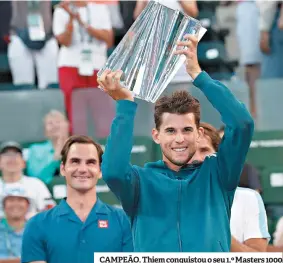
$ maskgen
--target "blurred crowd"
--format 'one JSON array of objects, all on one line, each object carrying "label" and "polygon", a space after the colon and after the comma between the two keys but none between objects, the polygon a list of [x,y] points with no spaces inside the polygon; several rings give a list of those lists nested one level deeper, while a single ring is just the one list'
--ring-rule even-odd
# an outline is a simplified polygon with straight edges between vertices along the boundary
[{"label": "blurred crowd", "polygon": [[[7,53],[13,85],[36,85],[41,91],[58,84],[64,95],[66,112],[51,110],[43,119],[46,141],[33,144],[24,151],[21,145],[13,141],[3,142],[0,148],[0,168],[1,172],[0,185],[1,202],[0,207],[0,236],[6,238],[0,238],[0,258],[19,257],[23,230],[27,219],[39,212],[53,207],[56,203],[47,187],[55,177],[60,175],[60,151],[69,134],[85,134],[87,120],[80,115],[80,108],[95,96],[97,103],[90,104],[92,114],[98,124],[97,136],[102,138],[107,136],[114,113],[113,101],[98,89],[97,73],[131,26],[147,5],[148,1],[95,1],[0,1],[0,52]],[[159,2],[173,9],[177,9],[192,17],[199,19],[208,30],[202,41],[215,43],[215,39],[223,41],[225,47],[225,38],[211,26],[213,20],[211,14],[215,15],[217,7],[226,8],[236,7],[236,36],[239,53],[238,65],[228,71],[228,75],[218,74],[219,65],[205,64],[210,55],[204,59],[202,67],[209,73],[219,79],[229,79],[234,75],[237,67],[244,68],[244,78],[249,87],[250,111],[256,120],[257,112],[255,99],[256,81],[260,78],[283,78],[283,7],[280,1],[247,1],[243,0],[232,2],[228,1],[208,3],[192,1],[159,0]],[[244,168],[240,184],[243,187],[251,188],[261,192],[257,169],[247,163]],[[281,219],[276,235],[275,245],[283,247],[283,232]],[[76,104],[72,98],[73,92],[80,89],[81,93]],[[225,64],[230,68],[228,59]],[[109,109],[103,113],[103,107]],[[89,92],[95,88],[97,92]]]}]

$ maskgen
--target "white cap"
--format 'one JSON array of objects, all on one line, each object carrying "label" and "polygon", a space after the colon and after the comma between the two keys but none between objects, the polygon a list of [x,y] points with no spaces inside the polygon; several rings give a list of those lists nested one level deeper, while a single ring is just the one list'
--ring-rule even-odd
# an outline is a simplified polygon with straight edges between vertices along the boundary
[{"label": "white cap", "polygon": [[3,194],[3,203],[6,198],[11,196],[16,197],[20,197],[24,198],[30,202],[30,198],[27,194],[24,188],[20,187],[17,187],[13,188],[6,188]]}]

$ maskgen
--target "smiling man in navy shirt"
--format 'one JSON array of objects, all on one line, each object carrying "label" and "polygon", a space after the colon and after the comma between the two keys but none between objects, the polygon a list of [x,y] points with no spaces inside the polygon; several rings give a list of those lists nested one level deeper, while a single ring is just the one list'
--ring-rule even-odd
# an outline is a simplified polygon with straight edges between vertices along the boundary
[{"label": "smiling man in navy shirt", "polygon": [[103,153],[101,147],[89,138],[85,136],[72,136],[66,142],[62,150],[62,161],[60,169],[62,175],[65,176],[67,184],[67,198],[61,201],[59,205],[48,211],[41,213],[30,219],[26,227],[23,238],[22,255],[22,263],[46,263],[53,263],[57,262],[64,263],[93,263],[94,257],[94,252],[129,252],[133,251],[132,237],[129,220],[123,211],[105,204],[97,198],[95,188],[97,181],[101,176],[100,166]]}]

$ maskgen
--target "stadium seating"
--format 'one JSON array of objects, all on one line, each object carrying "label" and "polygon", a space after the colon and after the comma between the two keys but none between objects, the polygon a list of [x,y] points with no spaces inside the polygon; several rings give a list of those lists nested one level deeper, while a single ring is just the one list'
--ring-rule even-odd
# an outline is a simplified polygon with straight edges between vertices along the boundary
[{"label": "stadium seating", "polygon": [[64,112],[64,101],[63,96],[60,90],[51,89],[49,90],[4,91],[0,92],[0,118],[1,122],[0,137],[0,141],[15,140],[21,143],[39,142],[45,139],[44,135],[43,118],[51,109],[56,109]]},{"label": "stadium seating", "polygon": [[47,88],[50,89],[59,89],[60,88],[59,83],[52,83],[48,85]]},{"label": "stadium seating", "polygon": [[273,167],[279,167],[282,165],[283,147],[283,131],[255,131],[253,138],[247,158],[248,162],[252,163],[255,167],[261,171],[268,169],[273,169]]},{"label": "stadium seating", "polygon": [[256,89],[257,87],[256,94],[256,100],[258,112],[257,129],[262,131],[279,130],[283,130],[283,122],[280,120],[282,119],[283,105],[282,101],[283,95],[283,79],[261,79],[257,81]]},{"label": "stadium seating", "polygon": [[3,72],[5,73],[9,71],[10,70],[9,65],[7,54],[6,52],[1,52],[0,55],[0,73],[4,73]]},{"label": "stadium seating", "polygon": [[265,204],[268,205],[268,204],[275,205],[283,205],[283,166],[271,166],[262,170],[261,175],[261,180],[263,193],[262,196]]},{"label": "stadium seating", "polygon": [[202,41],[220,41],[224,44],[225,38],[229,33],[229,30],[225,29],[217,29],[217,20],[215,14],[215,12],[209,9],[205,9],[200,11],[199,10],[199,14],[197,18],[201,23],[203,27],[207,29],[207,31],[205,35],[203,36]]},{"label": "stadium seating", "polygon": [[225,47],[223,42],[219,41],[208,41],[210,42],[201,41],[198,46],[198,56],[200,65],[203,69],[211,74],[213,74],[217,73],[214,77],[219,77],[223,76],[219,73],[225,73],[225,75],[230,74],[230,79],[233,74],[234,74],[237,63],[236,61],[230,61],[228,58]]},{"label": "stadium seating", "polygon": [[38,88],[34,85],[25,84],[21,85],[14,85],[11,83],[0,83],[0,91],[11,91],[28,90],[34,90]]}]

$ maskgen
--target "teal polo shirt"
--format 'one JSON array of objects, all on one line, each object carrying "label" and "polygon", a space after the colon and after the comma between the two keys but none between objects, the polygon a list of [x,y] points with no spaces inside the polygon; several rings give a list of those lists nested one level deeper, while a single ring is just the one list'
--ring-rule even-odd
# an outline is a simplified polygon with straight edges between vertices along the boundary
[{"label": "teal polo shirt", "polygon": [[60,204],[52,209],[40,213],[33,217],[28,221],[24,232],[23,239],[21,262],[24,263],[36,261],[44,261],[50,263],[94,263],[94,252],[133,252],[133,246],[130,223],[126,215],[123,210],[107,205],[98,199],[91,211],[85,222],[82,222],[68,204],[64,198]]}]

